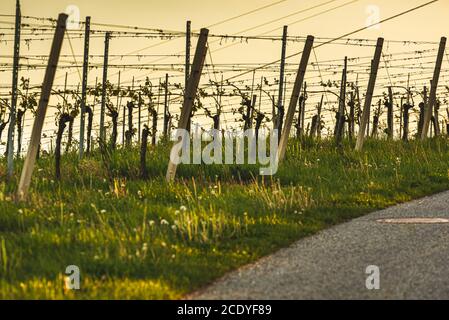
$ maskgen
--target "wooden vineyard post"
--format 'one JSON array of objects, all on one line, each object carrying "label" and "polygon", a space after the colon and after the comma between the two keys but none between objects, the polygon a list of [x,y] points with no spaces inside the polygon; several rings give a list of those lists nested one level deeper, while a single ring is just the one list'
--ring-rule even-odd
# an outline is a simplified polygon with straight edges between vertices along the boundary
[{"label": "wooden vineyard post", "polygon": [[141,111],[142,103],[141,92],[139,92],[138,97],[138,141],[140,144],[141,140],[141,116],[142,118]]},{"label": "wooden vineyard post", "polygon": [[[163,125],[163,135],[166,140],[168,137],[168,78],[169,80],[168,72],[165,77],[165,83],[164,106]],[[185,95],[187,94],[186,92]]]},{"label": "wooden vineyard post", "polygon": [[33,126],[27,155],[24,164],[19,184],[17,195],[18,200],[22,201],[26,199],[30,185],[37,154],[40,143],[43,126],[49,101],[54,79],[61,50],[68,16],[65,14],[60,14],[57,23],[47,67],[42,88],[40,99]]},{"label": "wooden vineyard post", "polygon": [[313,138],[317,137],[321,129],[321,107],[323,100],[323,95],[322,94],[321,101],[317,106],[317,113],[312,119],[310,134],[310,137]]},{"label": "wooden vineyard post", "polygon": [[439,112],[440,106],[439,102],[436,102],[435,105],[434,111],[434,115],[432,119],[434,124],[435,134],[435,136],[440,136],[441,132],[439,120]]},{"label": "wooden vineyard post", "polygon": [[140,174],[142,179],[143,179],[147,178],[146,159],[147,148],[148,142],[148,137],[150,133],[150,130],[146,124],[144,124],[144,128],[142,132],[141,150],[140,157]]},{"label": "wooden vineyard post", "polygon": [[373,122],[372,135],[370,135],[374,138],[377,138],[378,134],[379,125],[379,121],[381,110],[382,104],[382,100],[379,100],[378,102],[378,106],[377,110],[375,110],[373,118]]},{"label": "wooden vineyard post", "polygon": [[185,65],[185,81],[184,86],[185,92],[187,87],[190,72],[190,68],[191,50],[191,21],[187,21],[186,26],[186,46]]},{"label": "wooden vineyard post", "polygon": [[446,46],[447,39],[444,37],[442,37],[440,43],[439,50],[438,54],[431,87],[430,94],[428,102],[425,107],[424,118],[423,129],[421,133],[421,139],[423,140],[427,138],[431,119],[435,104],[436,104],[436,95],[440,74],[443,59]]},{"label": "wooden vineyard post", "polygon": [[253,106],[250,108],[249,121],[249,127],[250,129],[253,128],[254,112],[255,109],[256,111],[257,95],[253,95],[252,98],[251,106]]},{"label": "wooden vineyard post", "polygon": [[403,125],[403,115],[404,103],[404,99],[402,96],[401,99],[399,107],[399,122],[400,120],[399,127],[399,135],[400,139],[402,139]]},{"label": "wooden vineyard post", "polygon": [[387,110],[388,114],[387,118],[388,126],[388,137],[389,139],[393,139],[394,135],[394,110],[393,93],[391,85],[388,89],[389,101],[387,105]]},{"label": "wooden vineyard post", "polygon": [[422,135],[424,124],[425,116],[425,112],[426,106],[428,102],[428,91],[426,86],[424,86],[423,93],[423,102],[419,104],[420,113],[419,114],[418,129],[417,138],[420,138]]},{"label": "wooden vineyard post", "polygon": [[376,82],[379,65],[383,47],[384,39],[380,37],[377,41],[376,49],[373,62],[372,60],[370,79],[369,80],[362,117],[359,130],[358,135],[356,146],[356,151],[361,151],[363,147],[364,142],[366,133],[367,124],[369,121],[370,109]]},{"label": "wooden vineyard post", "polygon": [[306,134],[305,121],[306,112],[305,111],[306,107],[307,93],[307,84],[308,83],[304,82],[303,89],[303,97],[301,105],[300,114],[300,122],[301,132],[301,136],[303,136]]},{"label": "wooden vineyard post", "polygon": [[402,140],[406,142],[408,141],[409,137],[409,110],[413,107],[409,104],[407,104],[403,106],[402,114],[403,113],[402,118],[403,116],[403,133]]},{"label": "wooden vineyard post", "polygon": [[340,90],[339,101],[339,105],[337,122],[336,131],[336,139],[337,145],[340,145],[342,141],[344,132],[345,118],[346,91],[347,77],[347,65],[348,59],[349,58],[345,57],[344,64],[344,68],[342,73],[342,77]]},{"label": "wooden vineyard post", "polygon": [[21,14],[20,1],[16,0],[15,30],[14,46],[13,67],[12,91],[11,98],[10,122],[8,130],[7,155],[7,167],[8,179],[12,178],[14,171],[14,134],[16,122],[16,110],[18,91],[17,93],[18,81],[19,66],[20,52],[20,46],[21,22],[22,18]]},{"label": "wooden vineyard post", "polygon": [[351,92],[350,95],[350,100],[349,105],[350,109],[349,114],[348,135],[350,140],[352,141],[353,138],[355,133],[355,109],[354,92]]},{"label": "wooden vineyard post", "polygon": [[[400,112],[400,135],[403,139],[402,133],[405,132],[404,127],[404,120],[405,110],[404,99],[401,99]],[[409,105],[410,103],[410,74],[409,72],[407,79],[407,93],[406,104]]]},{"label": "wooden vineyard post", "polygon": [[[191,72],[186,90],[186,93],[182,108],[178,126],[178,130],[186,130],[189,122],[192,109],[200,81],[205,60],[208,48],[207,47],[207,42],[209,31],[208,29],[201,29],[199,38],[195,54]],[[170,160],[168,166],[166,177],[167,182],[172,182],[176,176],[177,164],[175,164]]]},{"label": "wooden vineyard post", "polygon": [[308,36],[306,41],[298,71],[293,90],[289,106],[285,120],[285,124],[282,132],[279,146],[277,156],[278,161],[282,162],[285,157],[287,145],[297,104],[299,99],[300,94],[310,56],[314,41],[314,36]]},{"label": "wooden vineyard post", "polygon": [[88,16],[85,23],[85,34],[83,66],[82,90],[81,99],[80,122],[80,129],[79,152],[79,157],[82,158],[84,153],[85,125],[86,100],[87,90],[88,71],[89,63],[88,65],[89,57],[90,30],[90,17]]},{"label": "wooden vineyard post", "polygon": [[110,32],[106,32],[105,37],[105,46],[104,55],[103,72],[102,93],[101,107],[100,120],[100,140],[104,143],[106,139],[106,135],[104,125],[105,120],[106,98],[106,90],[107,80],[108,62],[109,48]]},{"label": "wooden vineyard post", "polygon": [[279,86],[278,100],[277,104],[278,116],[276,125],[276,129],[282,131],[284,118],[285,108],[283,101],[285,74],[286,47],[287,45],[288,26],[284,26],[283,31],[282,43],[280,71]]}]

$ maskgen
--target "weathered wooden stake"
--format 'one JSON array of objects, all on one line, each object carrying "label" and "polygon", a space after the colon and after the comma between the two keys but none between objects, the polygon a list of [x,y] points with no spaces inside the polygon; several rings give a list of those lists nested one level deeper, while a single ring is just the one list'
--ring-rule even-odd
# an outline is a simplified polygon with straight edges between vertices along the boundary
[{"label": "weathered wooden stake", "polygon": [[142,179],[148,178],[147,177],[146,161],[146,157],[148,142],[148,137],[150,133],[150,131],[147,125],[145,124],[144,123],[144,128],[142,132],[141,152],[140,155],[140,174]]},{"label": "weathered wooden stake", "polygon": [[402,108],[403,116],[402,114],[403,122],[403,133],[402,140],[406,142],[408,141],[409,137],[409,110],[413,108],[412,107],[411,105],[407,103],[408,104],[403,105],[403,110]]},{"label": "weathered wooden stake", "polygon": [[352,92],[351,91],[350,96],[349,109],[350,107],[349,116],[349,125],[348,132],[349,138],[352,142],[352,140],[355,134],[355,109],[354,92]]},{"label": "weathered wooden stake", "polygon": [[285,120],[285,124],[282,133],[278,150],[277,157],[279,162],[283,161],[285,157],[287,145],[289,137],[296,108],[299,98],[302,86],[307,68],[310,56],[314,41],[314,36],[308,36],[306,41],[298,71],[291,97],[289,106]]},{"label": "weathered wooden stake", "polygon": [[378,106],[377,110],[375,110],[373,118],[373,122],[372,135],[370,135],[374,138],[377,138],[378,134],[379,123],[381,110],[382,103],[382,99],[378,101]]},{"label": "weathered wooden stake", "polygon": [[428,104],[428,90],[427,86],[424,86],[423,93],[423,101],[419,104],[419,108],[420,110],[418,123],[417,138],[420,138],[422,135],[423,130],[424,126],[425,116],[426,105]]},{"label": "weathered wooden stake", "polygon": [[185,71],[185,84],[184,88],[186,93],[186,90],[190,73],[190,69],[191,49],[191,21],[187,21],[186,26],[186,42]]},{"label": "weathered wooden stake", "polygon": [[344,132],[343,127],[344,129],[345,121],[345,116],[346,94],[347,72],[347,61],[348,61],[347,57],[345,57],[344,64],[344,68],[342,73],[341,88],[340,86],[339,104],[338,115],[336,129],[336,141],[338,145],[340,145],[342,141]]},{"label": "weathered wooden stake", "polygon": [[423,128],[421,138],[423,140],[427,138],[429,130],[430,122],[436,101],[436,95],[440,74],[443,59],[447,41],[446,37],[442,37],[440,43],[439,50],[438,54],[431,87],[429,99],[426,105],[424,120]]},{"label": "weathered wooden stake", "polygon": [[379,65],[383,47],[384,39],[380,37],[377,41],[376,49],[373,62],[372,60],[370,79],[369,80],[362,117],[359,130],[358,137],[355,150],[356,148],[357,152],[362,150],[365,138],[367,125],[369,121],[370,109],[372,101],[375,86],[376,82]]},{"label": "weathered wooden stake", "polygon": [[[201,29],[199,38],[193,63],[191,75],[190,75],[187,88],[186,89],[186,97],[184,100],[179,122],[178,129],[186,130],[190,117],[192,109],[197,92],[206,56],[208,48],[207,47],[207,42],[209,30],[204,28]],[[176,175],[177,165],[170,160],[168,166],[166,177],[167,182],[172,182]]]},{"label": "weathered wooden stake", "polygon": [[284,117],[285,111],[285,107],[283,104],[285,70],[286,50],[287,42],[288,26],[284,26],[283,31],[282,44],[280,72],[278,101],[277,105],[278,115],[276,127],[281,132],[283,128]]},{"label": "weathered wooden stake", "polygon": [[27,196],[31,181],[32,174],[34,167],[38,150],[40,144],[41,136],[47,108],[52,88],[55,75],[63,41],[64,35],[66,28],[66,23],[68,16],[65,14],[59,14],[54,37],[43,84],[39,103],[35,118],[30,140],[28,151],[25,161],[20,180],[17,195],[18,200],[21,201],[25,200]]},{"label": "weathered wooden stake", "polygon": [[[129,108],[129,102],[128,101],[126,107],[124,106],[123,110],[123,114],[122,135],[122,145],[124,146],[128,146],[131,144],[132,134],[132,111],[133,107]],[[129,140],[127,136],[126,123],[126,110],[128,107],[128,118],[129,138]],[[133,75],[131,89],[132,94],[134,94],[134,88],[135,78]]]},{"label": "weathered wooden stake", "polygon": [[319,102],[317,106],[317,114],[312,118],[312,122],[310,135],[313,139],[314,138],[320,135],[321,127],[321,116],[322,106],[324,95],[322,95],[320,104]]},{"label": "weathered wooden stake", "polygon": [[138,104],[138,141],[140,144],[141,140],[141,113],[142,101],[141,94],[139,91]]},{"label": "weathered wooden stake", "polygon": [[306,110],[307,92],[307,84],[308,83],[304,82],[303,91],[303,97],[301,109],[301,116],[300,114],[301,120],[301,135],[303,136],[305,133],[305,124]]},{"label": "weathered wooden stake", "polygon": [[117,91],[116,108],[116,112],[117,112],[115,121],[116,121],[115,125],[117,126],[116,130],[116,134],[113,133],[113,135],[115,139],[113,142],[114,150],[116,147],[118,137],[119,113],[120,112],[121,96],[120,85],[121,87],[121,72],[119,69],[118,76]]},{"label": "weathered wooden stake", "polygon": [[435,136],[439,136],[441,133],[441,131],[439,119],[439,115],[440,103],[438,102],[435,103],[434,114],[433,118],[434,120],[434,124]]},{"label": "weathered wooden stake", "polygon": [[399,107],[399,129],[398,134],[399,132],[399,138],[403,137],[402,136],[403,124],[403,113],[404,99],[402,96],[401,99]]},{"label": "weathered wooden stake", "polygon": [[163,125],[163,134],[164,138],[167,138],[168,132],[168,81],[169,77],[167,73],[166,76],[165,84],[164,88],[165,86],[164,106]]},{"label": "weathered wooden stake", "polygon": [[106,91],[108,67],[109,44],[110,36],[110,32],[106,32],[105,37],[104,61],[103,66],[103,71],[102,94],[101,106],[100,121],[100,140],[104,142],[106,141],[106,134],[104,126],[105,120],[106,98]]},{"label": "weathered wooden stake", "polygon": [[84,153],[84,145],[85,117],[86,106],[87,84],[88,77],[89,53],[90,31],[90,18],[88,15],[85,22],[85,34],[84,51],[83,70],[82,87],[81,100],[80,123],[80,129],[79,152],[79,157],[82,158]]},{"label": "weathered wooden stake", "polygon": [[152,142],[151,142],[153,146],[155,146],[157,142],[157,132],[158,118],[158,114],[156,109],[154,109],[150,112],[152,112],[152,128],[151,132],[152,138]]},{"label": "weathered wooden stake", "polygon": [[19,61],[20,57],[20,44],[21,22],[21,14],[20,1],[18,0],[16,2],[15,31],[14,46],[13,67],[12,90],[11,104],[10,117],[10,121],[8,130],[7,151],[7,168],[8,178],[11,179],[14,173],[14,136],[16,121],[17,90],[18,84]]},{"label": "weathered wooden stake", "polygon": [[[404,98],[401,98],[400,113],[400,129],[399,134],[400,132],[400,137],[404,138],[402,135],[404,131],[404,121],[403,117],[405,113],[405,109]],[[408,74],[407,83],[407,93],[406,104],[409,105],[410,103],[410,73]]]},{"label": "weathered wooden stake", "polygon": [[254,112],[255,109],[256,111],[257,95],[253,95],[252,97],[252,101],[249,118],[249,127],[250,129],[253,128]]},{"label": "weathered wooden stake", "polygon": [[387,114],[388,130],[388,137],[389,139],[393,139],[394,135],[394,108],[393,93],[391,85],[388,89],[389,99],[389,101],[387,105],[387,109],[388,115]]}]

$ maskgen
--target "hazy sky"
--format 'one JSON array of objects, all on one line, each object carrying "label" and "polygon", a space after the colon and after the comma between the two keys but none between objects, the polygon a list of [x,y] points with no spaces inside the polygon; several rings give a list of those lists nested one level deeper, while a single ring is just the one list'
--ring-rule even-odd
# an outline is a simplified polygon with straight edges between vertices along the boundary
[{"label": "hazy sky", "polygon": [[[88,15],[92,17],[92,23],[105,23],[184,31],[186,21],[191,19],[193,30],[202,28],[280,0],[242,0],[212,1],[196,0],[184,1],[166,0],[162,1],[76,0],[67,1],[63,0],[22,0],[22,15],[56,18],[59,12],[63,12],[70,4],[79,7],[82,20]],[[289,25],[289,36],[305,36],[309,34],[316,36],[318,45],[320,38],[336,37],[365,26],[374,9],[378,8],[380,19],[386,18],[429,1],[429,0],[286,0],[274,6],[209,29],[212,34],[226,34],[233,35],[255,26],[261,26],[243,34],[249,36],[262,35],[281,36],[283,25]],[[382,35],[387,40],[414,41],[427,41],[433,43],[414,45],[410,43],[387,42],[383,51],[387,54],[407,51],[436,49],[441,36],[449,34],[449,0],[441,0],[436,3],[407,15],[381,25],[378,29],[366,30],[350,37],[374,39]],[[280,41],[256,40],[222,49],[229,43],[221,43],[215,39],[209,39],[214,64],[262,64],[280,59]],[[315,52],[319,61],[349,57],[368,57],[373,55],[375,48],[332,44],[318,48]],[[160,43],[161,39],[111,39],[110,55],[125,54]],[[183,53],[185,40],[181,38],[150,49],[139,51],[139,54],[153,55]],[[50,41],[33,41],[26,45],[22,43],[21,55],[48,54],[50,47]],[[136,82],[148,76],[156,80],[166,72],[153,72],[127,69],[122,71],[122,82],[129,84],[134,74]],[[154,62],[159,59],[152,57],[138,59],[111,59],[111,64],[137,63],[141,64]],[[91,39],[91,54],[103,55],[103,37],[99,35]],[[0,14],[14,14],[15,0],[1,0],[0,5]],[[7,92],[11,82],[11,71],[7,70],[0,74],[3,94]],[[83,51],[82,40],[73,38],[72,41],[78,64],[82,61],[81,56]],[[41,83],[43,76],[41,71],[22,72],[21,76],[30,77],[33,84]],[[303,50],[304,42],[289,42],[287,55]],[[1,54],[12,55],[12,41],[2,41],[0,45]],[[432,73],[430,69],[424,75],[416,78],[415,84],[419,86],[428,82]],[[76,85],[79,81],[79,74],[73,68],[69,74],[69,84]],[[101,69],[90,71],[88,83],[93,84],[97,76],[101,82]],[[170,71],[172,82],[183,82],[183,73]],[[184,63],[184,57],[163,59],[157,63]],[[59,69],[57,75],[56,85],[62,85],[66,70]],[[109,72],[110,80],[116,82],[118,69],[111,68]],[[276,72],[264,73],[258,71],[255,78],[259,79],[262,75],[276,78]],[[336,73],[332,76],[325,73],[325,79],[339,81],[340,75]],[[72,55],[67,39],[64,44],[63,54]],[[309,75],[317,81],[317,69],[309,69]],[[405,73],[411,71],[391,69],[389,75]],[[368,74],[361,69],[359,74],[362,85]],[[446,56],[443,72],[443,81],[449,64],[449,60]],[[251,74],[240,77],[248,84],[252,78]],[[90,62],[100,65],[103,59],[99,57]],[[1,58],[2,63],[11,63],[11,58]],[[300,57],[295,57],[288,62],[297,64]],[[310,97],[310,102],[319,99],[320,95]],[[5,17],[0,20],[13,22],[12,18]],[[6,36],[2,39],[12,40],[12,36]],[[380,76],[386,78],[386,73],[381,71]],[[231,76],[236,73],[226,73],[224,77]],[[351,75],[350,81],[355,81],[355,75]],[[197,38],[193,38],[193,51]],[[289,75],[290,81],[294,75],[293,71]],[[315,57],[311,56],[311,62],[315,61]],[[74,60],[67,56],[64,60]],[[31,19],[24,22],[36,22]],[[91,29],[100,29],[93,25]],[[289,70],[297,68],[292,65]],[[3,27],[11,26],[2,23]],[[309,9],[321,5],[319,8]]]},{"label": "hazy sky", "polygon": [[[43,17],[55,17],[70,5],[75,5],[79,7],[82,19],[88,15],[92,17],[92,22],[120,24],[184,31],[186,19],[191,21],[194,30],[278,1],[274,0],[246,1],[237,0],[219,1],[206,1],[200,0],[180,1],[170,0],[160,1],[78,0],[74,1],[58,0],[21,0],[23,15]],[[245,35],[257,35],[278,28],[268,35],[281,35],[283,25],[289,25],[289,35],[304,36],[310,34],[320,37],[335,37],[364,26],[369,16],[367,9],[372,5],[378,6],[381,19],[385,18],[428,1],[429,0],[361,0],[352,2],[351,0],[304,0],[286,0],[277,5],[233,21],[211,28],[211,33],[222,34],[234,34],[254,26],[265,24],[261,27],[245,33]],[[436,3],[405,16],[384,24],[378,29],[364,31],[352,37],[370,38],[374,39],[379,36],[383,36],[388,40],[417,40],[436,41],[449,30],[449,0],[441,0]],[[249,45],[239,45],[213,53],[214,63],[250,62],[261,63],[279,59],[280,43],[267,41],[250,41]],[[317,50],[320,59],[340,58],[367,54],[369,51],[358,48],[335,46],[330,45]],[[131,40],[112,40],[111,45],[111,54],[123,54],[154,44],[155,40],[133,39]],[[180,39],[159,47],[139,52],[143,54],[163,54],[184,51],[184,40]],[[49,50],[49,41],[30,43],[30,52],[48,54]],[[2,0],[0,4],[0,12],[6,14],[14,14],[15,0]],[[91,54],[103,54],[103,38],[91,40]],[[329,4],[269,24],[265,23],[323,3]],[[303,47],[302,43],[289,44],[288,54],[298,51]],[[82,53],[82,40],[73,40],[77,55]],[[220,47],[220,43],[211,43],[212,52]],[[315,18],[307,18],[327,10],[332,10]],[[22,53],[27,54],[27,47],[22,44]],[[64,52],[70,54],[66,40]],[[339,9],[331,9],[348,3],[351,3]],[[12,46],[1,45],[2,51]],[[173,60],[182,63],[183,58]],[[305,22],[293,23],[306,18]]]}]

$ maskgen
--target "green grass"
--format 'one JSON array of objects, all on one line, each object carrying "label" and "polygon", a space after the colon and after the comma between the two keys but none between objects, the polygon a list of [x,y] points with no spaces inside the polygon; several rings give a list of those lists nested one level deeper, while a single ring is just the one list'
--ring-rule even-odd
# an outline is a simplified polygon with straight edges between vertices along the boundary
[{"label": "green grass", "polygon": [[[54,161],[50,156],[40,159],[36,168],[29,203],[17,205],[11,198],[17,182],[0,182],[0,299],[175,299],[204,286],[226,273],[325,228],[391,205],[449,189],[449,140],[436,139],[428,141],[407,143],[368,140],[363,153],[356,153],[348,143],[339,151],[329,141],[296,143],[292,141],[286,160],[275,177],[261,179],[256,166],[180,166],[176,184],[166,184],[164,178],[169,148],[162,146],[150,151],[147,162],[150,177],[144,181],[138,178],[139,155],[137,150],[119,150],[111,156],[110,169],[113,178],[109,179],[100,155],[94,154],[79,163],[75,154],[63,157],[61,182],[52,181]],[[81,270],[81,291],[64,290],[64,272],[67,265],[78,265]],[[0,165],[0,181],[5,181],[4,158]]]}]

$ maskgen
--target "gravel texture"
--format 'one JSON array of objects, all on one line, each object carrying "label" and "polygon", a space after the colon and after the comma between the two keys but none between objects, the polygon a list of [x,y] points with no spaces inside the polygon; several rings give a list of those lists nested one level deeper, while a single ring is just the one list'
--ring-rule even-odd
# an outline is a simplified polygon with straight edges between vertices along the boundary
[{"label": "gravel texture", "polygon": [[[321,232],[316,235],[299,241],[289,247],[229,274],[203,290],[186,298],[191,299],[230,299],[234,300],[247,299],[251,300],[280,299],[449,299],[449,224],[391,224],[379,223],[379,219],[422,217],[423,218],[449,218],[449,191],[440,194],[382,210],[352,221]],[[380,272],[380,290],[370,290],[366,289],[366,268],[371,265],[379,266]]]}]

